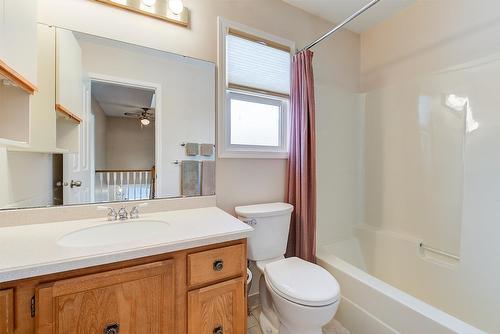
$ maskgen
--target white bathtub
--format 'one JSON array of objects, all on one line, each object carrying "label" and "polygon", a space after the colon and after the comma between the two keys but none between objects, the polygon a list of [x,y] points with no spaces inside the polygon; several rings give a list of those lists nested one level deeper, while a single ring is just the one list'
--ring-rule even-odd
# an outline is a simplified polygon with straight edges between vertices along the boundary
[{"label": "white bathtub", "polygon": [[386,231],[374,230],[361,226],[356,229],[356,238],[324,246],[319,248],[317,256],[319,264],[331,272],[339,282],[341,288],[342,300],[336,318],[353,334],[450,334],[455,333],[466,334],[484,334],[486,333],[417,298],[369,274],[373,273],[380,277],[385,275],[384,280],[398,282],[398,277],[415,281],[406,283],[410,292],[413,283],[418,285],[418,277],[408,270],[420,270],[423,262],[427,265],[437,267],[437,271],[445,269],[453,270],[453,261],[448,262],[444,259],[419,252],[418,248],[419,240],[414,240]]}]

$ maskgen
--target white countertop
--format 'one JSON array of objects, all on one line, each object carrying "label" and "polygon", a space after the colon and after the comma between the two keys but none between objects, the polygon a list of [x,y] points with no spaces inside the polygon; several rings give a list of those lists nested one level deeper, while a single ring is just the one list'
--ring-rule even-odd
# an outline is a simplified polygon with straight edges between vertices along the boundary
[{"label": "white countertop", "polygon": [[105,224],[120,224],[120,222],[109,222],[104,218],[17,226],[0,228],[0,283],[26,278],[138,258],[223,242],[245,238],[249,236],[253,229],[247,225],[221,210],[214,207],[206,208],[161,212],[145,214],[135,223],[140,224],[140,220],[161,220],[169,223],[168,233],[150,236],[146,239],[123,243],[91,247],[63,247],[56,242],[66,234],[82,229]]}]

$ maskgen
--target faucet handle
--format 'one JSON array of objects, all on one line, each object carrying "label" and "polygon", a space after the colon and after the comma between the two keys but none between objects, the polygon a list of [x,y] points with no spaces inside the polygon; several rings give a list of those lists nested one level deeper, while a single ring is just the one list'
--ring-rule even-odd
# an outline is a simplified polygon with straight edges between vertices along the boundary
[{"label": "faucet handle", "polygon": [[107,210],[108,211],[107,215],[107,219],[110,221],[114,221],[118,219],[117,218],[118,214],[117,214],[116,210],[111,207],[105,206],[98,206],[96,210],[103,211]]},{"label": "faucet handle", "polygon": [[131,219],[135,219],[139,218],[139,208],[143,207],[148,206],[148,203],[141,203],[141,204],[134,206],[130,212],[130,217]]},{"label": "faucet handle", "polygon": [[124,220],[128,219],[128,214],[125,207],[123,205],[118,212],[118,219],[120,220]]}]

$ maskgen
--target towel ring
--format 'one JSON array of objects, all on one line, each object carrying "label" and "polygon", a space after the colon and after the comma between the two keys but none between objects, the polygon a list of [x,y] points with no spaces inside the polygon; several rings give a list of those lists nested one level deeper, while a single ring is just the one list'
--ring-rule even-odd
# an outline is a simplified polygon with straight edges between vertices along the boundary
[{"label": "towel ring", "polygon": [[[184,142],[179,145],[183,147],[186,146],[186,142],[185,144]],[[214,144],[213,144],[212,143],[213,147],[217,146]]]}]

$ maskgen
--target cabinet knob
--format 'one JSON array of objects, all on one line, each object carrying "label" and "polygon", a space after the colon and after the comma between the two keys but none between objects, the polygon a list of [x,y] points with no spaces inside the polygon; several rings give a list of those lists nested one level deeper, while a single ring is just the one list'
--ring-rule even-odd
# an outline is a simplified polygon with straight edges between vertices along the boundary
[{"label": "cabinet knob", "polygon": [[217,260],[215,260],[213,264],[213,270],[216,271],[222,271],[224,267],[224,263],[223,260],[219,259]]},{"label": "cabinet knob", "polygon": [[120,325],[117,323],[111,323],[113,324],[106,325],[106,326],[104,329],[103,334],[117,334],[119,333]]},{"label": "cabinet knob", "polygon": [[214,328],[213,334],[223,334],[223,327],[221,326],[216,326],[218,327]]}]

